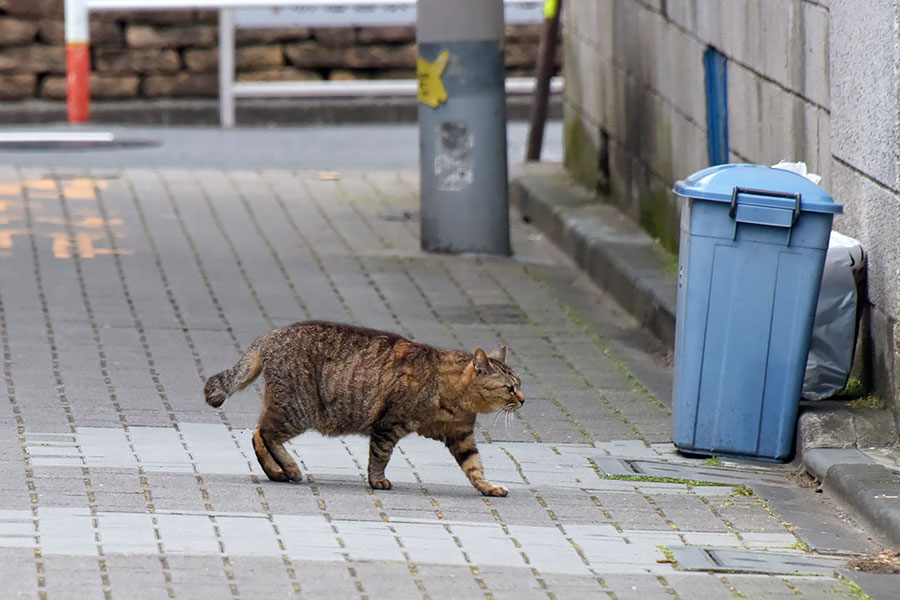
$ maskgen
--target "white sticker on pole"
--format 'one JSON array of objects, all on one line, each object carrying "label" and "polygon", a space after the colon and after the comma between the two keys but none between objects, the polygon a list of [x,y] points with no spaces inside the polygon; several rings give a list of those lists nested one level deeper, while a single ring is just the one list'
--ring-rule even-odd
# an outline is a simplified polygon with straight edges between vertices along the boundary
[{"label": "white sticker on pole", "polygon": [[450,121],[438,124],[436,139],[435,168],[436,181],[438,190],[461,191],[473,183],[474,175],[473,161],[474,135],[469,129],[467,123],[460,121]]}]

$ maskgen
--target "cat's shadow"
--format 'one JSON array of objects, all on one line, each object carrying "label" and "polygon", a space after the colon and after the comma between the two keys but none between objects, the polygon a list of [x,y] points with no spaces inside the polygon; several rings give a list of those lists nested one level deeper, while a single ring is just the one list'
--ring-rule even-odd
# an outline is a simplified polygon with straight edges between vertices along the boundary
[{"label": "cat's shadow", "polygon": [[[371,495],[380,500],[388,500],[392,497],[401,496],[405,498],[416,497],[431,505],[430,500],[435,500],[439,506],[442,498],[457,501],[470,500],[477,505],[485,506],[484,499],[504,501],[504,498],[488,497],[482,496],[466,482],[458,485],[443,483],[422,486],[416,482],[399,481],[394,480],[391,490],[372,489],[361,477],[325,475],[317,476],[313,473],[314,486],[310,485],[306,475],[301,482],[285,482],[271,481],[263,475],[257,475],[260,485],[270,488],[280,487],[305,488],[315,495],[321,495],[326,499],[351,492],[360,495]],[[223,476],[229,483],[243,480],[244,476]],[[509,488],[509,483],[503,482]]]}]

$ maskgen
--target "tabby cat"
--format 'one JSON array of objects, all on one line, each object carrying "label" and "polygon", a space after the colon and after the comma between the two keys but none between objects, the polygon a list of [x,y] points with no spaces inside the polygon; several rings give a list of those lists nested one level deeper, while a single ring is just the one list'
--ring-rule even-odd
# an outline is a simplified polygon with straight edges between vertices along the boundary
[{"label": "tabby cat", "polygon": [[263,409],[252,439],[258,461],[269,478],[276,481],[301,481],[299,468],[282,444],[310,428],[326,435],[369,434],[368,482],[375,489],[391,489],[391,483],[384,474],[396,442],[411,432],[444,442],[474,487],[485,496],[507,496],[507,489],[485,479],[473,432],[477,413],[510,412],[524,404],[519,377],[506,363],[506,346],[499,346],[488,355],[479,347],[472,353],[437,348],[391,333],[342,324],[310,320],[270,331],[259,337],[234,367],[210,377],[203,388],[207,404],[217,408],[231,395],[249,385],[262,371],[265,383]]}]

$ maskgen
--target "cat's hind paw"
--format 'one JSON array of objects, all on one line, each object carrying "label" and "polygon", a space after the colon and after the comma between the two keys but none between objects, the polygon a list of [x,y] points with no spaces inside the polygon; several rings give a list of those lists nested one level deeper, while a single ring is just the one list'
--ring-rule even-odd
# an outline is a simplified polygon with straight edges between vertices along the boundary
[{"label": "cat's hind paw", "polygon": [[480,489],[481,493],[486,496],[499,497],[503,497],[507,496],[508,492],[507,488],[498,485],[488,484]]},{"label": "cat's hind paw", "polygon": [[370,486],[374,489],[388,490],[392,488],[392,482],[386,478],[381,478],[379,479],[369,479]]},{"label": "cat's hind paw", "polygon": [[272,481],[281,482],[285,482],[289,480],[287,476],[284,472],[280,470],[265,471],[267,477]]},{"label": "cat's hind paw", "polygon": [[252,439],[252,444],[259,463],[265,473],[270,480],[280,482],[293,481],[298,482],[302,480],[302,475],[299,469],[294,462],[283,469],[270,453],[262,439],[258,429],[253,432]]}]

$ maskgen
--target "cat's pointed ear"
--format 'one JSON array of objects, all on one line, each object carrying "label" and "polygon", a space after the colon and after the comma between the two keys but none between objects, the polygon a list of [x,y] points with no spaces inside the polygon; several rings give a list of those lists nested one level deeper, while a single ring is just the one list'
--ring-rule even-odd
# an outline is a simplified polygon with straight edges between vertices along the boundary
[{"label": "cat's pointed ear", "polygon": [[488,356],[497,360],[504,363],[506,362],[507,351],[507,347],[502,344],[498,344],[492,352]]},{"label": "cat's pointed ear", "polygon": [[479,374],[483,374],[488,373],[491,369],[488,357],[482,348],[479,347],[475,350],[472,363]]}]

